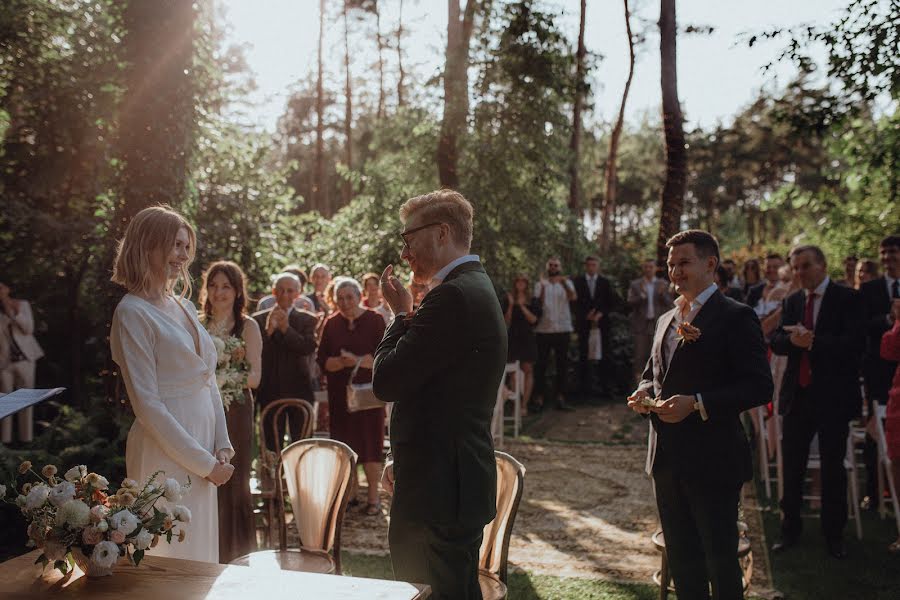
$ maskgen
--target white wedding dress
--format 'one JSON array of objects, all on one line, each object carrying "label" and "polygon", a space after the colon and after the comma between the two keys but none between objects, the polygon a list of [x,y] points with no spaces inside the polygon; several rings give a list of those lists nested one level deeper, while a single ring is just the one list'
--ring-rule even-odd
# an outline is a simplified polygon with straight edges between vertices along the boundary
[{"label": "white wedding dress", "polygon": [[[155,555],[218,563],[218,533],[217,488],[205,478],[216,464],[215,452],[219,449],[233,450],[228,435],[224,411],[215,377],[217,354],[210,336],[198,320],[194,308],[189,301],[180,301],[199,337],[200,352],[196,352],[193,335],[166,313],[142,298],[128,293],[118,305],[113,318],[110,340],[113,359],[119,367],[136,417],[128,436],[126,448],[127,476],[142,484],[157,470],[165,470],[165,478],[174,478],[183,484],[190,478],[190,489],[179,503],[189,508],[192,514],[191,522],[185,526],[186,540],[180,543],[173,537],[171,545],[162,541],[148,553]],[[175,532],[183,527],[177,524]]]}]

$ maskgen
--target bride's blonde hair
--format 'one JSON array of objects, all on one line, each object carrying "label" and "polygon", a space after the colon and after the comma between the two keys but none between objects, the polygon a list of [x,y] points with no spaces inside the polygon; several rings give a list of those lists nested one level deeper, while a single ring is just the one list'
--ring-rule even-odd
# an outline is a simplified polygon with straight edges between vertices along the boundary
[{"label": "bride's blonde hair", "polygon": [[190,297],[192,288],[188,267],[194,259],[196,248],[196,235],[193,228],[182,215],[165,204],[146,208],[133,217],[126,230],[123,239],[119,241],[111,281],[121,285],[131,292],[146,292],[154,281],[151,257],[156,252],[161,253],[163,261],[174,246],[178,232],[182,228],[186,229],[189,239],[188,260],[182,266],[180,276],[167,282],[166,291],[172,294],[178,279],[182,281],[181,297]]}]

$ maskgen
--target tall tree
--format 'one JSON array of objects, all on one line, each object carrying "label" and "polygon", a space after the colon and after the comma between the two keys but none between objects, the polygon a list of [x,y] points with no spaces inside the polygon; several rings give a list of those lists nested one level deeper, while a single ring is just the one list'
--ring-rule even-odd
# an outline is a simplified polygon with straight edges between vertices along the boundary
[{"label": "tall tree", "polygon": [[324,83],[324,69],[323,52],[325,21],[325,0],[320,0],[319,11],[319,28],[317,56],[316,107],[316,134],[312,196],[309,208],[313,210],[322,210],[327,202],[327,192],[325,183],[324,118],[325,106]]},{"label": "tall tree", "polygon": [[582,114],[585,92],[585,61],[586,51],[584,39],[585,33],[586,9],[586,0],[581,0],[578,43],[576,54],[576,69],[574,90],[573,125],[570,141],[571,158],[570,173],[570,186],[568,204],[569,209],[573,214],[578,215],[580,208],[579,196],[580,192],[579,176],[580,152],[582,129]]},{"label": "tall tree", "polygon": [[372,0],[371,5],[376,21],[376,41],[378,52],[379,91],[377,111],[377,119],[385,118],[385,89],[384,85],[385,81],[385,64],[384,57],[385,41],[381,31],[381,18],[379,4],[377,0]]},{"label": "tall tree", "polygon": [[667,239],[679,230],[683,210],[687,179],[687,151],[683,126],[683,116],[678,96],[677,85],[676,50],[677,27],[676,20],[676,0],[661,0],[661,10],[659,22],[660,38],[662,106],[666,159],[666,178],[661,197],[660,224],[657,242],[657,256],[659,260],[665,260],[667,253],[665,246]]},{"label": "tall tree", "polygon": [[[349,30],[349,18],[350,4],[349,0],[345,0],[343,9],[344,41],[345,53],[344,57],[345,77],[345,108],[344,131],[345,136],[344,161],[347,169],[352,169],[353,144],[352,131],[352,89],[350,65]],[[348,204],[352,197],[352,184],[348,178],[343,183],[343,205]],[[330,207],[329,214],[333,213],[337,207]]]},{"label": "tall tree", "polygon": [[445,187],[455,188],[459,185],[458,162],[458,151],[459,139],[465,128],[468,111],[468,84],[467,71],[469,63],[469,45],[473,28],[476,4],[476,0],[467,0],[464,11],[460,11],[460,0],[448,0],[447,48],[443,80],[444,94],[444,108],[440,134],[436,155],[440,184]]},{"label": "tall tree", "polygon": [[634,73],[635,61],[635,44],[631,26],[629,0],[623,0],[625,19],[625,23],[629,49],[629,69],[616,122],[611,134],[605,172],[605,192],[601,218],[600,247],[603,252],[608,251],[611,243],[615,243],[615,226],[613,217],[617,198],[617,163],[620,140],[624,124],[626,105]]},{"label": "tall tree", "polygon": [[405,74],[403,64],[402,39],[403,33],[403,0],[399,0],[398,19],[398,26],[396,32],[398,71],[397,91],[398,101],[398,107],[402,108],[405,104],[404,93],[404,82]]}]

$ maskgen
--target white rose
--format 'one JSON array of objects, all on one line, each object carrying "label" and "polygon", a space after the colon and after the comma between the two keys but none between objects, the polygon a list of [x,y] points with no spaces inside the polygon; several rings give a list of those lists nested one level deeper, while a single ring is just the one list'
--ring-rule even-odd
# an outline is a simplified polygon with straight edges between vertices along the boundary
[{"label": "white rose", "polygon": [[74,485],[68,481],[64,481],[54,486],[50,489],[49,498],[50,503],[58,508],[74,498],[76,490]]},{"label": "white rose", "polygon": [[106,532],[109,528],[109,523],[105,520],[101,520],[95,525],[96,529],[102,533]]},{"label": "white rose", "polygon": [[80,529],[85,527],[90,523],[91,515],[89,506],[80,500],[70,500],[63,505],[56,514],[56,526],[68,525],[73,529]]},{"label": "white rose", "polygon": [[41,507],[46,501],[50,493],[50,488],[43,484],[39,484],[32,487],[28,494],[27,494],[25,506],[27,510],[31,510]]},{"label": "white rose", "polygon": [[87,469],[85,465],[80,465],[73,467],[66,472],[64,476],[65,480],[73,483],[79,481],[87,476]]},{"label": "white rose", "polygon": [[108,516],[109,512],[109,508],[103,505],[97,505],[93,507],[92,506],[91,511],[92,521],[99,522],[103,520]]},{"label": "white rose", "polygon": [[190,510],[186,506],[180,505],[176,505],[174,508],[173,515],[174,519],[182,522],[186,524],[190,523],[192,515]]},{"label": "white rose", "polygon": [[102,568],[108,568],[113,566],[117,561],[119,557],[119,549],[117,545],[110,541],[102,541],[96,545],[90,559],[98,566]]},{"label": "white rose", "polygon": [[221,372],[217,372],[216,377],[216,382],[217,386],[220,390],[228,383],[228,379],[227,374]]},{"label": "white rose", "polygon": [[226,348],[225,342],[220,338],[214,335],[212,338],[217,354],[217,361],[220,365],[228,359],[225,352]]},{"label": "white rose", "polygon": [[163,490],[165,499],[173,503],[181,500],[182,496],[182,492],[181,487],[178,481],[172,478],[167,478],[163,486]]},{"label": "white rose", "polygon": [[112,515],[109,519],[111,529],[120,531],[128,535],[132,533],[137,527],[139,523],[138,519],[134,514],[127,510],[122,510]]},{"label": "white rose", "polygon": [[142,528],[138,534],[134,538],[134,545],[137,550],[146,550],[150,545],[153,539],[153,535],[145,529]]}]

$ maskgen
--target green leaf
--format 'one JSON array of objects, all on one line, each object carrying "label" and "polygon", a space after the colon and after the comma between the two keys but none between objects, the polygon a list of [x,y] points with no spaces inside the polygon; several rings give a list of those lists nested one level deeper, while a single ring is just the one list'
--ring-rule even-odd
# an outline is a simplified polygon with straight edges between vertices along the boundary
[{"label": "green leaf", "polygon": [[144,557],[145,551],[143,550],[135,550],[132,556],[133,561],[135,566],[138,566]]},{"label": "green leaf", "polygon": [[58,560],[54,562],[54,567],[58,570],[64,575],[68,574],[69,568],[68,563],[64,560]]},{"label": "green leaf", "polygon": [[43,554],[39,555],[33,564],[36,564],[41,563],[45,568],[48,563],[49,563],[49,559],[45,556],[47,555]]}]

